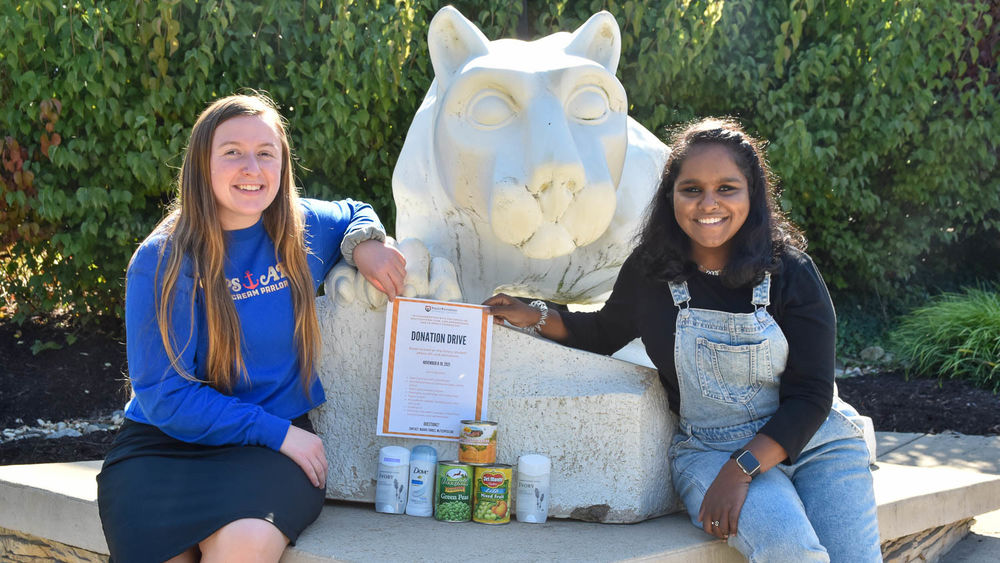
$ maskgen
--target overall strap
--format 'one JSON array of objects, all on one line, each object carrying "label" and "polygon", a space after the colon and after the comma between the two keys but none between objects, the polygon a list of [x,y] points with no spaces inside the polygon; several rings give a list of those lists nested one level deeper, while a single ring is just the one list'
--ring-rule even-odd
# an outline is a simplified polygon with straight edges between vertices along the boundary
[{"label": "overall strap", "polygon": [[669,285],[674,305],[682,309],[686,309],[691,298],[686,281],[679,282],[681,283],[670,282]]},{"label": "overall strap", "polygon": [[769,296],[770,292],[771,274],[770,272],[764,272],[764,278],[758,285],[754,287],[752,299],[752,303],[756,309],[766,308],[770,304],[770,300]]}]

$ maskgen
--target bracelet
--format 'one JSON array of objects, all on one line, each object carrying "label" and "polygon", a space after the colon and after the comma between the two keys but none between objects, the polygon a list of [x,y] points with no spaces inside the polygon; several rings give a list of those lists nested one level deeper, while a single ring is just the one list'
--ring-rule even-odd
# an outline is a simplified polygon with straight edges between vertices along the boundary
[{"label": "bracelet", "polygon": [[541,300],[534,300],[529,305],[540,312],[540,319],[536,324],[525,328],[525,332],[536,334],[540,332],[541,327],[545,325],[548,314],[548,308],[545,302]]}]

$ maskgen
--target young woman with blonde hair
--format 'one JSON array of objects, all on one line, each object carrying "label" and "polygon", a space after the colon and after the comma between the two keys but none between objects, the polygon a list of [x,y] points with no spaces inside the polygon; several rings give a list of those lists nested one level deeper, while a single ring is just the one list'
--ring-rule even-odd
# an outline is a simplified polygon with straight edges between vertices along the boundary
[{"label": "young woman with blonde hair", "polygon": [[192,130],[171,211],[136,250],[127,272],[126,305],[127,352],[133,396],[125,410],[126,419],[98,477],[100,514],[113,561],[195,561],[200,560],[277,561],[286,545],[317,517],[323,504],[327,462],[321,439],[314,434],[306,413],[324,401],[324,392],[314,372],[320,341],[314,301],[320,283],[341,256],[391,299],[401,291],[406,265],[401,253],[385,244],[385,233],[371,206],[351,200],[327,202],[299,198],[293,179],[291,153],[284,123],[272,102],[264,96],[237,96],[217,100],[200,115]]}]

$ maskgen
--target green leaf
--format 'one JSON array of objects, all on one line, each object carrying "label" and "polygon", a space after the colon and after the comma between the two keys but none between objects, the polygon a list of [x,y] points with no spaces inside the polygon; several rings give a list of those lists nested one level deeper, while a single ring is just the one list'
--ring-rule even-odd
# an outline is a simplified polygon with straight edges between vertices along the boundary
[{"label": "green leaf", "polygon": [[36,339],[33,343],[31,347],[32,356],[33,355],[37,356],[38,354],[47,350],[58,350],[62,348],[62,345],[54,341],[41,341]]}]

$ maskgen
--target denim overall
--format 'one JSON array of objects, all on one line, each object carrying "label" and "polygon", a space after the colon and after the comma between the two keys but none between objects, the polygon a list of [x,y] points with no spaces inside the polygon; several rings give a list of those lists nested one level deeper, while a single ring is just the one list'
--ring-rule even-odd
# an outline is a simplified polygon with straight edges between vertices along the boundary
[{"label": "denim overall", "polygon": [[[670,451],[671,469],[676,487],[695,525],[701,527],[697,517],[704,495],[731,453],[751,440],[779,407],[779,384],[788,356],[788,341],[768,311],[771,278],[769,272],[753,291],[754,313],[733,313],[689,307],[690,296],[686,282],[669,284],[674,304],[678,307],[674,351],[680,395],[680,423]],[[793,465],[779,465],[753,479],[739,517],[738,532],[727,541],[752,562],[842,561],[851,563],[881,561],[877,520],[867,449],[860,427],[851,420],[858,412],[835,396],[830,414]]]}]

